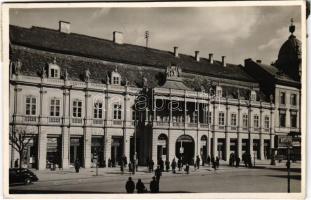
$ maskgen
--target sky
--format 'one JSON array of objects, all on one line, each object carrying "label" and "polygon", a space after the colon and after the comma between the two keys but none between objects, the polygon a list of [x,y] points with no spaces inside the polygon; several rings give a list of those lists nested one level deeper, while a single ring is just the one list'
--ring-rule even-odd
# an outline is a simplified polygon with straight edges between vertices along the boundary
[{"label": "sky", "polygon": [[37,26],[54,29],[58,29],[58,21],[62,20],[71,22],[71,32],[107,39],[111,40],[113,31],[119,31],[123,33],[124,43],[140,45],[145,46],[145,41],[144,34],[147,29],[150,34],[149,43],[149,47],[163,50],[172,51],[174,46],[179,46],[179,52],[184,54],[193,55],[196,50],[200,51],[200,56],[208,58],[208,53],[213,53],[216,60],[221,60],[221,56],[226,56],[226,63],[243,64],[245,58],[260,59],[264,63],[269,64],[277,59],[278,52],[282,44],[286,41],[290,34],[288,28],[291,18],[294,18],[294,23],[296,27],[295,35],[301,40],[300,6],[253,6],[251,7],[205,7],[197,8],[193,7],[157,8],[66,8],[14,9],[10,10],[10,24],[26,27]]}]

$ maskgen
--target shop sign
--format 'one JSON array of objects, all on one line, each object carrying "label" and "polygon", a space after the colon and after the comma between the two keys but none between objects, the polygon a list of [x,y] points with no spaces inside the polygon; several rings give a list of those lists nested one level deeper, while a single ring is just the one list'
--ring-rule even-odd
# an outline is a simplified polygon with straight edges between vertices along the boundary
[{"label": "shop sign", "polygon": [[290,136],[278,136],[278,148],[287,148],[291,146],[292,146],[292,137]]}]

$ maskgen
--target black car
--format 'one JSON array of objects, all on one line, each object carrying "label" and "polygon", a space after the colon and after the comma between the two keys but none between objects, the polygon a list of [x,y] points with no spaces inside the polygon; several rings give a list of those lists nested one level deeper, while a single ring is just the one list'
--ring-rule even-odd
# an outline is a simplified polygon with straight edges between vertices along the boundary
[{"label": "black car", "polygon": [[25,168],[12,168],[10,169],[9,170],[9,183],[10,185],[18,183],[29,184],[33,182],[39,181],[36,175],[30,170]]}]

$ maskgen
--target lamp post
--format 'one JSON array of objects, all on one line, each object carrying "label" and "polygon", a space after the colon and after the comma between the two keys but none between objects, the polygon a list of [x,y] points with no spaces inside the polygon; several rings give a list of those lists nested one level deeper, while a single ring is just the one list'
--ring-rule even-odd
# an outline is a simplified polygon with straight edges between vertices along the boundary
[{"label": "lamp post", "polygon": [[251,142],[251,99],[249,99],[248,103],[247,101],[248,115],[248,142],[247,155],[247,159],[249,166],[249,167],[253,167],[251,166],[252,164],[251,159],[252,161],[251,152],[251,147],[252,149]]}]

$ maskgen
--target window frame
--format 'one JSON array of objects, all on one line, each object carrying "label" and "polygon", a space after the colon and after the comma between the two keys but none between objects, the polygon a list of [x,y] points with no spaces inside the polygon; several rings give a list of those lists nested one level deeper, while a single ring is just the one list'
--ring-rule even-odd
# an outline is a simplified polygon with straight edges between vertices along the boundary
[{"label": "window frame", "polygon": [[[236,127],[237,125],[237,114],[235,113],[231,113],[231,124],[230,122],[231,126],[232,126]],[[233,116],[234,116],[234,117],[233,118]],[[233,124],[233,122],[234,122],[234,123]]]},{"label": "window frame", "polygon": [[[50,99],[49,110],[50,108],[49,112],[49,116],[54,117],[60,117],[61,113],[60,114],[61,108],[61,100],[59,98],[53,97],[55,98]],[[59,103],[57,106],[56,101],[60,102]],[[54,101],[53,105],[52,102],[52,101]],[[56,113],[58,112],[58,116]],[[58,107],[58,111],[57,110]]]},{"label": "window frame", "polygon": [[221,111],[221,112],[218,113],[218,125],[221,126],[225,126],[225,113]]},{"label": "window frame", "polygon": [[290,95],[290,104],[293,106],[297,106],[297,94],[293,93]]},{"label": "window frame", "polygon": [[248,114],[243,114],[242,117],[242,127],[244,128],[248,128],[248,122],[249,124],[248,119]]},{"label": "window frame", "polygon": [[123,105],[117,103],[113,104],[113,120],[122,120],[122,106]]},{"label": "window frame", "polygon": [[259,115],[255,114],[253,117],[254,128],[259,128]]},{"label": "window frame", "polygon": [[[286,105],[286,92],[281,91],[280,94],[280,105]],[[284,95],[284,96],[283,97],[283,95]]]},{"label": "window frame", "polygon": [[270,127],[270,118],[267,114],[264,118],[264,127],[265,129],[269,129]]},{"label": "window frame", "polygon": [[[96,119],[103,119],[103,102],[99,101],[95,101],[97,102],[94,102],[93,107],[93,118]],[[101,105],[101,107],[98,106]]]},{"label": "window frame", "polygon": [[[28,116],[36,116],[37,114],[37,97],[30,95],[29,95],[25,97],[25,115]],[[27,102],[28,97],[29,98],[30,99],[28,104]],[[27,113],[28,107],[29,104],[29,113]],[[35,102],[32,101],[35,100]]]},{"label": "window frame", "polygon": [[[72,103],[72,117],[75,118],[82,118],[83,110],[82,111],[83,105],[83,101],[79,99],[74,99]],[[75,101],[77,104],[78,105],[75,105]],[[81,104],[79,107],[79,103]],[[79,114],[79,112],[80,113],[80,117]],[[80,109],[80,112],[79,111]]]}]

